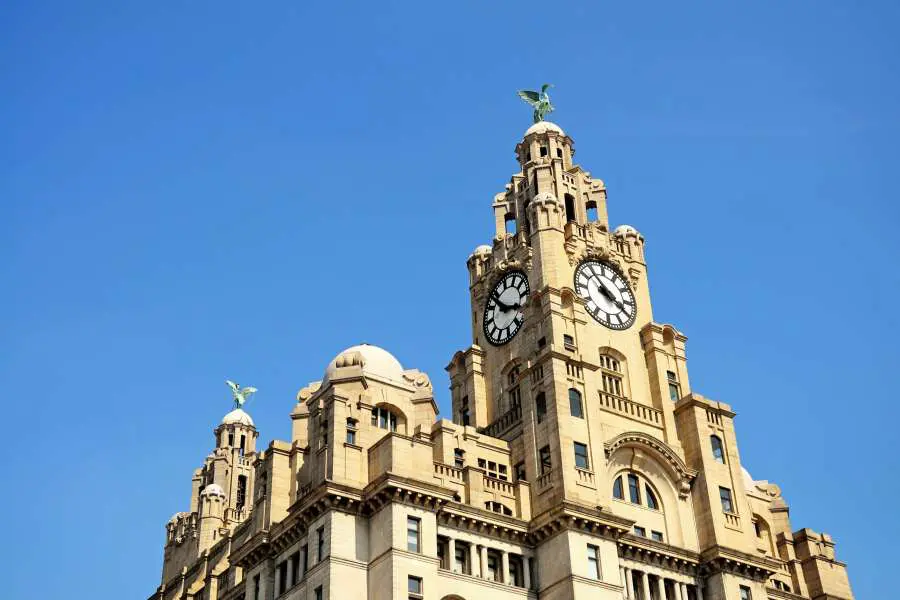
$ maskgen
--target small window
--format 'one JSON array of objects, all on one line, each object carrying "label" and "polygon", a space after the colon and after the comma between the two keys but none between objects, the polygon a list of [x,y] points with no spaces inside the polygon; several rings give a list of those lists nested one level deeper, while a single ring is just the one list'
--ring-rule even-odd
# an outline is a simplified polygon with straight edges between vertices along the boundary
[{"label": "small window", "polygon": [[563,157],[563,153],[562,149],[558,147],[557,149],[556,147],[556,154],[558,158],[562,158]]},{"label": "small window", "polygon": [[414,517],[407,517],[407,551],[418,553],[421,552],[420,547],[420,538],[421,520]]},{"label": "small window", "polygon": [[539,451],[541,470],[542,475],[550,472],[552,468],[551,459],[550,446],[544,446]]},{"label": "small window", "polygon": [[587,545],[588,565],[588,576],[597,580],[601,579],[600,566],[599,547],[589,544]]},{"label": "small window", "polygon": [[291,582],[292,587],[300,580],[301,576],[300,569],[300,552],[295,552],[290,556],[291,570],[292,575]]},{"label": "small window", "polygon": [[734,508],[732,500],[732,494],[730,488],[720,487],[719,489],[720,493],[720,497],[723,510],[727,513],[734,513]]},{"label": "small window", "polygon": [[508,391],[509,404],[510,408],[519,408],[521,404],[521,394],[519,386],[516,386]]},{"label": "small window", "polygon": [[576,221],[575,204],[575,198],[570,194],[564,194],[564,201],[566,214],[566,218],[567,222],[571,222]]},{"label": "small window", "polygon": [[570,404],[570,410],[571,416],[579,418],[584,418],[583,411],[582,396],[580,392],[574,388],[570,388],[568,392]]},{"label": "small window", "polygon": [[680,387],[675,373],[671,371],[667,371],[667,376],[670,400],[676,403],[681,397]]},{"label": "small window", "polygon": [[576,467],[587,470],[589,466],[588,454],[586,445],[578,442],[574,442],[574,450]]},{"label": "small window", "polygon": [[538,339],[537,344],[538,348],[541,349],[545,347],[546,345],[546,337],[542,337]]},{"label": "small window", "polygon": [[357,421],[352,418],[348,418],[346,422],[346,443],[353,445],[357,444],[356,443],[357,427]]},{"label": "small window", "polygon": [[633,474],[628,474],[627,476],[629,489],[630,501],[635,504],[641,504],[641,500],[640,493],[639,484],[637,476]]},{"label": "small window", "polygon": [[588,201],[586,204],[586,208],[587,218],[588,222],[596,222],[598,219],[598,212],[597,205],[595,201]]},{"label": "small window", "polygon": [[322,586],[317,586],[314,591],[315,595],[315,600],[322,600],[324,599],[323,590]]},{"label": "small window", "polygon": [[519,462],[514,467],[516,479],[518,481],[527,481],[525,466],[525,462]]},{"label": "small window", "polygon": [[537,394],[535,401],[536,409],[536,418],[538,423],[541,423],[546,415],[546,401],[544,391]]},{"label": "small window", "polygon": [[659,504],[655,495],[650,486],[645,484],[645,490],[647,502],[648,507],[655,510],[659,510]]},{"label": "small window", "polygon": [[540,156],[543,157],[547,156],[548,154],[548,148],[544,146],[541,146],[540,149]]},{"label": "small window", "polygon": [[382,429],[386,429],[395,433],[397,429],[397,416],[386,408],[378,407],[372,408],[372,415],[371,424]]},{"label": "small window", "polygon": [[326,447],[328,444],[328,420],[322,420],[320,427],[320,447]]},{"label": "small window", "polygon": [[752,597],[750,588],[742,585],[740,588],[740,600],[752,600]]},{"label": "small window", "polygon": [[566,349],[571,350],[575,350],[576,348],[573,336],[564,333],[563,338],[563,344]]},{"label": "small window", "polygon": [[487,556],[487,579],[499,582],[502,581],[499,565],[499,558],[496,552],[489,550]]},{"label": "small window", "polygon": [[234,444],[234,432],[229,432],[228,437],[228,446],[233,448]]},{"label": "small window", "polygon": [[651,540],[659,542],[663,542],[664,540],[662,532],[656,531],[651,531]]},{"label": "small window", "polygon": [[617,499],[624,500],[623,488],[622,483],[622,477],[616,477],[613,487],[613,496]]},{"label": "small window", "polygon": [[254,594],[253,596],[254,600],[260,600],[260,574],[254,575],[253,584]]},{"label": "small window", "polygon": [[487,501],[485,504],[485,508],[490,511],[507,516],[512,516],[512,510],[507,507],[500,502],[492,501]]},{"label": "small window", "polygon": [[526,161],[530,161],[531,159],[531,154],[530,150],[528,150],[525,155]]},{"label": "small window", "polygon": [[321,562],[324,558],[325,542],[324,531],[324,527],[317,528],[317,562]]},{"label": "small window", "polygon": [[761,528],[758,520],[754,520],[752,521],[756,537],[760,538],[762,537]]},{"label": "small window", "polygon": [[716,461],[724,464],[724,454],[722,442],[720,438],[713,434],[710,438],[712,450],[713,455]]},{"label": "small window", "polygon": [[639,536],[642,537],[646,537],[646,531],[644,527],[636,526],[634,526],[634,533]]},{"label": "small window", "polygon": [[465,463],[465,451],[457,447],[454,451],[454,466],[458,468],[462,468]]}]

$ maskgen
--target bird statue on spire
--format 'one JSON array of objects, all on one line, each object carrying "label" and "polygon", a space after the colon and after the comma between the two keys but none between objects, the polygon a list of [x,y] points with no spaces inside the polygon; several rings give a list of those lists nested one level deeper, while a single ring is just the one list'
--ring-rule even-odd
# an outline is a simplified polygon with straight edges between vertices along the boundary
[{"label": "bird statue on spire", "polygon": [[241,409],[242,407],[252,394],[258,391],[255,387],[244,387],[243,389],[236,383],[226,379],[226,383],[231,390],[235,404],[235,408]]},{"label": "bird statue on spire", "polygon": [[544,84],[539,92],[528,90],[521,90],[516,93],[520,98],[534,108],[533,117],[534,124],[543,121],[546,115],[553,112],[554,108],[551,103],[549,95],[546,91],[554,84]]}]

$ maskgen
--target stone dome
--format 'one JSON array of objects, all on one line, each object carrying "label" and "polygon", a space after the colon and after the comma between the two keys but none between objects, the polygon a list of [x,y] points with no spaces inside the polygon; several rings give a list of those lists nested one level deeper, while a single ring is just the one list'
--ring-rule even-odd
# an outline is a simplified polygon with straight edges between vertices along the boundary
[{"label": "stone dome", "polygon": [[630,235],[641,236],[637,229],[629,225],[624,224],[619,226],[614,230],[613,235],[619,235],[623,236]]},{"label": "stone dome", "polygon": [[747,469],[742,466],[741,468],[743,481],[744,485],[746,491],[751,491],[755,488],[755,484],[754,480]]},{"label": "stone dome", "polygon": [[485,253],[489,254],[492,253],[493,248],[489,245],[478,245],[474,251],[474,254],[481,254]]},{"label": "stone dome", "polygon": [[401,364],[392,354],[377,346],[366,344],[361,344],[346,349],[337,355],[327,366],[324,377],[323,384],[331,379],[337,369],[350,366],[360,366],[365,374],[399,382],[403,382],[403,368]]},{"label": "stone dome", "polygon": [[556,124],[548,121],[539,121],[527,129],[524,135],[525,136],[537,133],[546,133],[550,131],[556,132],[560,135],[565,135],[564,131]]},{"label": "stone dome", "polygon": [[223,488],[217,484],[210,484],[203,489],[200,495],[203,496],[209,496],[214,495],[222,497],[227,496]]},{"label": "stone dome", "polygon": [[222,420],[222,424],[239,424],[253,427],[254,423],[250,415],[240,408],[236,408],[225,415]]}]

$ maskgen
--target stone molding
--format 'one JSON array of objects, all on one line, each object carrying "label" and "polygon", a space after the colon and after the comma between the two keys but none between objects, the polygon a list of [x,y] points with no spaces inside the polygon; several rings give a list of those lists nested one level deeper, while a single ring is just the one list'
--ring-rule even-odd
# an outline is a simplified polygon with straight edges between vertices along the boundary
[{"label": "stone molding", "polygon": [[678,485],[679,496],[683,499],[687,497],[690,492],[691,486],[698,472],[687,466],[683,459],[666,444],[653,436],[642,432],[633,431],[623,433],[607,441],[604,445],[607,462],[618,449],[628,447],[636,447],[650,450],[654,456],[662,459],[663,465],[668,467]]}]

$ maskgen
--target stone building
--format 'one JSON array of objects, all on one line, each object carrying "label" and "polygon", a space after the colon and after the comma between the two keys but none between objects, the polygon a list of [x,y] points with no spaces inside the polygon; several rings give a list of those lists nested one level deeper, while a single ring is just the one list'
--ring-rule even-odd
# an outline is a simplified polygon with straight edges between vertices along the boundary
[{"label": "stone building", "polygon": [[472,345],[455,353],[448,364],[453,418],[438,420],[431,379],[376,346],[362,345],[344,350],[327,365],[322,379],[302,388],[291,411],[292,437],[257,451],[257,432],[249,415],[239,408],[227,414],[215,431],[216,447],[193,476],[189,511],[176,514],[167,525],[162,582],[152,600],[340,600],[361,598],[427,600],[599,599],[672,600],[852,599],[845,565],[836,559],[833,538],[809,529],[792,530],[788,506],[778,485],[751,477],[740,461],[732,407],[691,390],[683,333],[653,319],[642,235],[627,224],[610,229],[605,185],[573,162],[574,141],[555,124],[541,121],[529,128],[515,149],[520,168],[493,202],[496,233],[492,245],[479,246],[469,258]]}]

